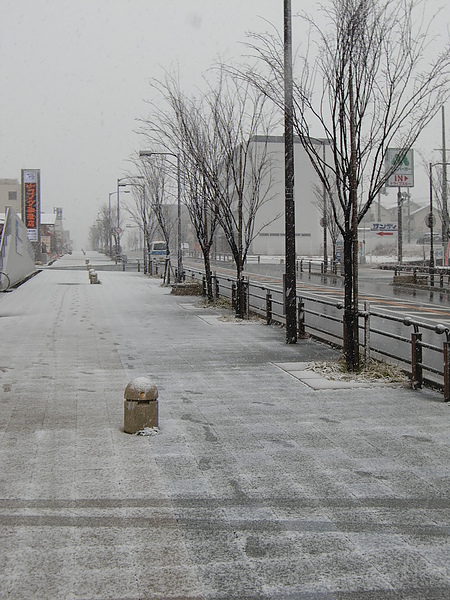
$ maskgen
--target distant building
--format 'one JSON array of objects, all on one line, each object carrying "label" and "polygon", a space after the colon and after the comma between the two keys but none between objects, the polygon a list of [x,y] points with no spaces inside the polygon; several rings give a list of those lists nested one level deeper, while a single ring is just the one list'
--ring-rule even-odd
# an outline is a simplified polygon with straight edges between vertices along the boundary
[{"label": "distant building", "polygon": [[[284,136],[255,136],[252,141],[256,146],[256,152],[267,143],[267,150],[271,160],[271,169],[272,185],[268,195],[268,199],[259,209],[256,216],[254,231],[256,235],[250,247],[250,254],[275,255],[283,255],[285,251],[285,213]],[[323,230],[321,223],[322,213],[316,198],[317,189],[321,189],[320,181],[298,137],[294,141],[294,187],[296,254],[302,256],[319,255],[323,250]],[[327,140],[316,139],[317,146],[328,148]]]},{"label": "distant building", "polygon": [[[398,246],[398,225],[399,217],[397,204],[388,208],[381,206],[381,202],[374,202],[359,227],[359,241],[363,242],[365,255],[387,246]],[[421,240],[431,233],[426,223],[429,212],[429,206],[421,206],[410,197],[403,201],[401,223],[403,244],[423,245]],[[440,236],[442,231],[440,212],[436,208],[433,212],[435,217],[434,234]],[[390,230],[376,230],[376,224],[395,226]]]},{"label": "distant building", "polygon": [[[294,141],[294,186],[296,249],[297,256],[323,256],[322,206],[320,200],[322,185],[298,137]],[[272,160],[272,171],[273,185],[269,194],[270,199],[258,210],[255,223],[256,236],[250,247],[249,254],[274,255],[283,255],[285,251],[284,192],[284,136],[255,136],[254,141],[256,145],[268,143],[268,151]],[[381,194],[372,205],[359,226],[359,238],[361,254],[369,253],[381,246],[397,245],[398,207],[386,208],[382,203],[383,198]],[[430,233],[425,221],[430,208],[415,203],[412,196],[406,196],[403,201],[402,220],[403,244],[414,244],[425,234]],[[328,140],[319,138],[312,141],[318,145],[318,153],[322,154],[322,146],[326,155],[330,152]],[[393,225],[388,233],[379,234],[374,224]],[[441,224],[439,211],[435,209],[435,233],[441,233]],[[330,257],[332,252],[332,243],[328,233],[327,251]]]},{"label": "distant building", "polygon": [[21,185],[17,179],[0,179],[0,213],[6,213],[6,206],[10,206],[17,214],[21,215]]}]

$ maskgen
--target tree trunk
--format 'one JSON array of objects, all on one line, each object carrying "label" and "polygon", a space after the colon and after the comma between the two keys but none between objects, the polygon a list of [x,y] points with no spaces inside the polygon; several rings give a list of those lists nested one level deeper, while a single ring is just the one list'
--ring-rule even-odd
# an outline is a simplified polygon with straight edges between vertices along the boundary
[{"label": "tree trunk", "polygon": [[205,272],[207,291],[207,297],[209,302],[213,302],[214,298],[212,280],[211,268],[210,255],[209,249],[202,248]]},{"label": "tree trunk", "polygon": [[353,371],[355,363],[354,340],[354,321],[353,298],[353,239],[351,230],[344,236],[344,301],[343,344],[344,355],[348,371]]},{"label": "tree trunk", "polygon": [[350,162],[350,199],[351,221],[351,245],[352,281],[351,295],[352,315],[352,322],[353,330],[352,334],[353,350],[351,354],[352,358],[352,362],[347,362],[347,367],[349,371],[357,371],[359,368],[359,331],[358,327],[359,323],[358,314],[358,254],[359,250],[358,239],[358,194],[357,171],[356,140],[355,125],[356,119],[353,92],[353,72],[350,64],[349,77],[349,93],[350,115],[350,143],[351,147]]},{"label": "tree trunk", "polygon": [[237,277],[236,298],[236,318],[244,318],[245,314],[245,288],[243,279],[242,274],[243,270],[242,259],[240,255],[237,264],[236,273]]}]

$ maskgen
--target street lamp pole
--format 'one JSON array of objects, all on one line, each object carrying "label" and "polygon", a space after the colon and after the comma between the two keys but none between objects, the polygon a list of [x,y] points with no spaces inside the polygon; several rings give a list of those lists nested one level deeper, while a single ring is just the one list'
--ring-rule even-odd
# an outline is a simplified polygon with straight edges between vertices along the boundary
[{"label": "street lamp pole", "polygon": [[444,254],[445,255],[446,250],[449,240],[449,216],[447,202],[448,191],[447,188],[447,166],[450,164],[447,162],[447,157],[445,129],[445,109],[442,105],[442,239]]},{"label": "street lamp pole", "polygon": [[177,282],[183,282],[183,264],[182,259],[181,236],[181,177],[180,154],[178,153],[150,151],[143,150],[139,152],[139,157],[149,157],[153,155],[170,156],[176,158],[177,162],[177,216],[178,220],[177,235],[178,238],[177,243]]},{"label": "street lamp pole", "polygon": [[[127,179],[134,179],[128,176],[129,177],[118,178],[117,181],[117,230],[116,228],[117,237],[116,262],[118,258],[120,251],[120,235],[121,231],[120,226],[120,187],[125,187],[129,184],[123,183],[119,183]],[[125,194],[130,192],[124,191]],[[137,177],[140,178],[142,177]]]},{"label": "street lamp pole", "polygon": [[[429,163],[429,174],[430,190],[429,194],[430,198],[430,211],[427,224],[430,230],[430,271],[432,268],[431,275],[431,285],[434,286],[434,265],[435,267],[434,252],[433,227],[434,227],[433,202],[433,192],[432,169],[435,166],[442,166],[443,170],[444,180],[446,179],[446,168],[450,163],[443,161],[441,162],[433,163]],[[449,228],[447,223],[448,215],[446,208],[446,196],[447,192],[446,187],[446,180],[443,186],[442,193],[442,229],[443,237],[442,235],[443,255],[443,265],[445,261],[446,251],[446,246],[448,231],[444,231]]]},{"label": "street lamp pole", "polygon": [[111,258],[112,254],[112,233],[111,212],[111,196],[112,196],[116,194],[116,192],[113,192],[109,193],[108,214],[108,233],[109,251],[109,255]]},{"label": "street lamp pole", "polygon": [[430,277],[430,284],[433,288],[434,284],[434,269],[435,265],[434,252],[434,242],[433,238],[434,234],[434,225],[433,202],[433,192],[432,173],[432,169],[433,165],[431,162],[429,165],[429,174],[430,186],[429,190],[430,210],[428,217],[428,226],[430,230],[430,257],[429,261]]},{"label": "street lamp pole", "polygon": [[117,242],[116,251],[115,256],[116,254],[116,261],[117,261],[120,250],[120,218],[119,214],[120,210],[120,183],[119,185],[120,179],[117,179],[117,226],[116,233],[117,237],[116,238]]},{"label": "street lamp pole", "polygon": [[[113,231],[111,216],[111,198],[112,196],[117,194],[118,196],[118,191],[113,192],[109,193],[108,213],[109,239],[109,255],[112,256],[112,229]],[[123,193],[129,193],[128,191],[124,191]],[[118,231],[116,231],[116,235],[119,235]],[[117,204],[119,204],[119,201],[117,201]],[[119,218],[117,218],[117,221],[119,221]]]},{"label": "street lamp pole", "polygon": [[[147,250],[147,239],[148,235],[147,230],[146,204],[145,187],[145,183],[139,183],[131,182],[121,185],[128,186],[133,186],[141,188],[142,192],[142,212],[143,228],[144,246],[143,250],[144,270],[144,274],[147,274],[148,269]],[[133,176],[135,177],[130,177],[130,179],[146,179],[142,176]]]}]

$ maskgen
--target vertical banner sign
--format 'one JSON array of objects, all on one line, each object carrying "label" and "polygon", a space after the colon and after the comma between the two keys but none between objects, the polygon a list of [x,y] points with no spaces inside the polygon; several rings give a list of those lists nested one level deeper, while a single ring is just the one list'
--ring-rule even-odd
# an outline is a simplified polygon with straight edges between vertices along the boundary
[{"label": "vertical banner sign", "polygon": [[28,239],[32,242],[39,242],[40,211],[40,169],[22,169],[22,219],[27,229]]},{"label": "vertical banner sign", "polygon": [[386,171],[391,173],[386,184],[387,187],[414,187],[414,159],[413,150],[411,149],[405,153],[405,151],[401,149],[388,148],[386,152],[385,163]]}]

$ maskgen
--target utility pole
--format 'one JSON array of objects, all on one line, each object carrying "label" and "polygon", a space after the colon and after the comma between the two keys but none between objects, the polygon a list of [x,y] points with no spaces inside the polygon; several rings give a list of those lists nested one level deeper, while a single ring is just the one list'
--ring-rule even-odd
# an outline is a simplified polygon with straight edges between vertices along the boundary
[{"label": "utility pole", "polygon": [[[322,218],[323,234],[323,259],[324,263],[323,268],[324,273],[326,274],[328,269],[328,260],[327,237],[327,221],[328,217],[327,202],[327,192],[326,187],[324,181],[322,190],[323,200],[323,214]],[[325,151],[325,140],[322,145],[322,154],[324,169],[325,169],[326,152]]]},{"label": "utility pole", "polygon": [[284,83],[285,105],[285,268],[284,294],[286,323],[286,343],[293,344],[297,342],[296,286],[296,271],[295,224],[294,179],[294,147],[293,124],[293,85],[292,62],[292,33],[291,0],[284,0]]},{"label": "utility pole", "polygon": [[445,255],[446,250],[449,239],[449,221],[447,187],[447,167],[446,146],[445,123],[445,110],[443,105],[442,107],[442,242]]},{"label": "utility pole", "polygon": [[401,265],[403,260],[403,201],[403,197],[400,186],[398,187],[397,198],[398,228],[398,264]]}]

